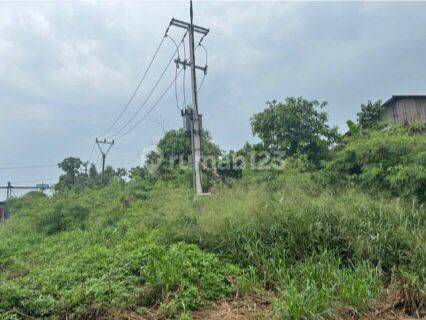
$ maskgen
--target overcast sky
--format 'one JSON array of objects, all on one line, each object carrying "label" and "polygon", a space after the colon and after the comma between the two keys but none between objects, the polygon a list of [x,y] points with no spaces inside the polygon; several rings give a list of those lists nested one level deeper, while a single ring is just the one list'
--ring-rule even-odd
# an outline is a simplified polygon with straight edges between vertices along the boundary
[{"label": "overcast sky", "polygon": [[[208,51],[208,74],[200,93],[199,102],[205,128],[210,131],[215,142],[226,150],[239,148],[247,141],[254,142],[248,121],[250,116],[264,107],[265,101],[295,96],[328,101],[329,121],[344,131],[346,119],[354,119],[361,103],[368,100],[387,99],[393,94],[426,94],[426,3],[329,2],[325,3],[267,2],[194,2],[195,23],[208,28],[210,32],[203,42]],[[128,100],[160,41],[171,18],[189,20],[189,2],[138,2],[0,3],[0,140],[1,152],[0,167],[55,164],[68,156],[75,156],[85,160],[89,158],[94,139],[110,126]],[[177,109],[173,87],[147,118],[128,135],[117,141],[108,158],[108,163],[117,166],[131,167],[140,164],[140,155],[161,137],[164,129],[178,128],[182,122]],[[115,128],[120,129],[145,98],[175,50],[171,41],[166,41],[134,101]],[[55,178],[59,172],[56,168],[42,168],[34,170],[0,170],[0,184],[9,181],[24,182]],[[152,97],[137,117],[142,117],[174,77],[175,69],[173,64]],[[179,106],[183,105],[182,78],[178,79]],[[204,50],[198,49],[197,60],[200,65],[205,62]],[[182,30],[174,29],[169,32],[177,41],[182,35]],[[190,98],[189,78],[186,78],[187,102]],[[98,155],[96,151],[91,161],[96,162]]]}]

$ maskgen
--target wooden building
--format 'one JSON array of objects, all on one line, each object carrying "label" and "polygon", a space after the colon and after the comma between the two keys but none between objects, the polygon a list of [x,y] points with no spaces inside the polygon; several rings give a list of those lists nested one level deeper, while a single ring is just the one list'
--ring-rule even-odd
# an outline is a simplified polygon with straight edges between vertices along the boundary
[{"label": "wooden building", "polygon": [[396,123],[405,124],[403,125],[415,123],[426,124],[426,95],[395,95],[383,104],[384,112],[384,119],[389,120]]}]

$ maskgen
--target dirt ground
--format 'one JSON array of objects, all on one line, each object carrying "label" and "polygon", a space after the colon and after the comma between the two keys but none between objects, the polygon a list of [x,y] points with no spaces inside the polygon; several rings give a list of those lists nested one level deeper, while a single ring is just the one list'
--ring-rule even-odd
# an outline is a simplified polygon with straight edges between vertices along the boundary
[{"label": "dirt ground", "polygon": [[[204,308],[191,314],[192,318],[198,320],[252,320],[271,319],[271,307],[270,305],[271,297],[266,294],[263,296],[251,296],[237,297],[219,302],[216,305]],[[341,320],[412,320],[416,319],[426,320],[426,308],[424,305],[422,309],[414,309],[409,307],[404,301],[401,294],[397,292],[385,292],[385,294],[372,306],[369,311],[362,315],[355,315],[348,310],[335,310],[336,314],[336,319]],[[147,313],[143,316],[132,313],[115,312],[109,309],[106,316],[102,317],[95,313],[85,319],[96,319],[109,320],[113,319],[140,320],[149,320],[164,319],[163,317],[159,317],[158,310],[147,310]]]},{"label": "dirt ground", "polygon": [[195,312],[192,315],[193,318],[199,320],[209,320],[218,319],[229,320],[270,319],[270,309],[269,302],[265,300],[258,299],[250,297],[246,297],[228,301],[224,301],[219,304],[215,307],[206,308],[202,310]]},{"label": "dirt ground", "polygon": [[[213,320],[217,319],[230,320],[250,320],[271,319],[271,308],[268,299],[262,299],[250,297],[246,297],[231,300],[223,301],[216,306],[203,309],[192,314],[193,318],[199,320]],[[390,293],[388,292],[373,306],[370,311],[363,315],[354,315],[347,310],[342,310],[338,311],[338,319],[345,320],[352,320],[356,319],[363,320],[410,320],[419,319],[426,320],[426,309],[418,310],[409,310],[401,299],[399,293]]]},{"label": "dirt ground", "polygon": [[[240,301],[240,302],[232,301],[234,302],[228,302],[224,301],[221,304],[214,308],[210,308],[195,312],[192,315],[194,319],[201,320],[213,320],[217,319],[230,320],[250,320],[271,319],[269,307],[264,305],[258,305]],[[426,320],[426,315],[421,315],[418,317],[414,315],[411,316],[406,314],[403,310],[393,309],[385,310],[373,311],[361,317],[356,317],[349,315],[344,315],[339,319],[346,320],[352,319],[371,320],[408,320],[421,319]]]}]

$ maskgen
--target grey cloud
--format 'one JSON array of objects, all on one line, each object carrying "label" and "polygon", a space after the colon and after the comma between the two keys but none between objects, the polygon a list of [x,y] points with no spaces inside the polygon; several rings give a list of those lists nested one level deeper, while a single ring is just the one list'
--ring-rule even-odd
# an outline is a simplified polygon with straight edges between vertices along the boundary
[{"label": "grey cloud", "polygon": [[[195,2],[195,22],[212,30],[204,42],[209,52],[209,72],[200,95],[200,109],[204,116],[204,124],[211,132],[215,141],[225,149],[238,148],[246,141],[255,141],[250,132],[249,117],[263,108],[265,101],[296,95],[328,101],[331,122],[344,130],[346,120],[355,117],[360,104],[369,99],[385,98],[398,93],[426,93],[424,57],[426,53],[426,3],[329,2],[325,3],[267,2]],[[160,40],[171,17],[188,19],[187,2],[65,2],[55,3],[0,3],[0,110],[1,114],[0,141],[3,151],[0,166],[54,163],[71,154],[87,159],[95,136],[109,126],[127,100]],[[181,125],[172,90],[148,119],[114,147],[109,160],[114,166],[130,166],[138,164],[139,153],[163,134],[155,118],[162,118],[168,130]],[[167,42],[161,51],[152,71],[128,116],[138,107],[173,51],[173,46]],[[35,172],[0,171],[0,183],[9,180],[30,180],[58,174],[57,169],[44,169]],[[172,79],[175,71],[171,68],[159,91]],[[174,29],[173,35],[177,40],[182,33]],[[204,56],[200,50],[197,61],[204,62]]]}]

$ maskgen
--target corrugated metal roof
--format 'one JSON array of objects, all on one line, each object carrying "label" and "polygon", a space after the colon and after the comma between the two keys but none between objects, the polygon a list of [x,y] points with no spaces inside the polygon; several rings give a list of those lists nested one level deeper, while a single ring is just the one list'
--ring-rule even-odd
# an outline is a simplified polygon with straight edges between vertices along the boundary
[{"label": "corrugated metal roof", "polygon": [[398,100],[402,99],[413,98],[417,98],[426,99],[426,95],[393,95],[391,98],[384,103],[383,103],[382,107],[385,107],[390,104]]}]

